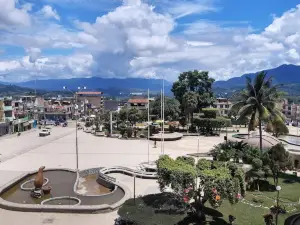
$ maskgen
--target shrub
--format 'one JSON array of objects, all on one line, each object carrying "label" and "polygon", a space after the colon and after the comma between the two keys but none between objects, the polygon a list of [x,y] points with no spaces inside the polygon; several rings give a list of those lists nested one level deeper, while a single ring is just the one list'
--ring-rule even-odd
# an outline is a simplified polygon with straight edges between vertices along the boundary
[{"label": "shrub", "polygon": [[174,133],[176,129],[177,128],[173,125],[169,125],[169,131],[170,133]]},{"label": "shrub", "polygon": [[126,130],[127,136],[129,138],[131,138],[133,133],[133,128],[132,127],[128,127]]},{"label": "shrub", "polygon": [[248,146],[244,146],[246,147],[244,148],[242,157],[243,163],[250,164],[251,164],[254,158],[260,158],[260,150],[258,148],[247,145]]},{"label": "shrub", "polygon": [[254,158],[252,161],[252,166],[254,170],[260,170],[262,168],[263,164],[262,160],[261,160],[258,158]]},{"label": "shrub", "polygon": [[216,118],[219,111],[218,109],[214,108],[203,108],[202,111],[204,115],[205,118]]},{"label": "shrub", "polygon": [[227,126],[231,126],[231,120],[223,117],[220,117],[216,118],[195,118],[193,122],[199,129],[200,134],[211,135],[218,133],[219,134],[221,130],[221,128]]},{"label": "shrub", "polygon": [[180,156],[175,160],[181,161],[193,166],[195,165],[195,159],[192,157],[184,156]]},{"label": "shrub", "polygon": [[122,136],[123,138],[124,136],[124,135],[126,132],[126,128],[125,124],[121,124],[119,127],[120,133]]},{"label": "shrub", "polygon": [[212,162],[210,160],[204,159],[200,159],[199,161],[198,159],[197,168],[200,170],[204,170],[211,169],[212,165]]}]

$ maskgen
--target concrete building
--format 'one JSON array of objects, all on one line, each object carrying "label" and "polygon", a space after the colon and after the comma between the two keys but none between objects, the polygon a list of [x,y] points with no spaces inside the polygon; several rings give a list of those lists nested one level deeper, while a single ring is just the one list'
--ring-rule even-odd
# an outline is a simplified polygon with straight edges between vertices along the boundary
[{"label": "concrete building", "polygon": [[279,105],[280,108],[282,108],[282,112],[288,120],[295,121],[300,121],[300,105],[298,104],[293,103],[289,103],[287,99],[283,99],[281,103]]},{"label": "concrete building", "polygon": [[3,98],[4,108],[4,120],[7,122],[12,122],[14,120],[13,105],[13,101],[12,97],[5,97]]},{"label": "concrete building", "polygon": [[226,98],[216,98],[216,101],[214,103],[214,108],[215,108],[219,109],[220,115],[223,116],[227,116],[228,114],[228,112],[232,104],[232,102],[231,102]]},{"label": "concrete building", "polygon": [[40,119],[57,120],[61,119],[66,120],[71,119],[74,113],[74,106],[70,101],[58,100],[50,100],[44,102],[44,111],[39,112],[39,117]]},{"label": "concrete building", "polygon": [[104,110],[104,99],[103,92],[91,92],[88,91],[84,92],[78,92],[76,93],[78,109],[81,114],[87,115],[91,114],[94,110],[99,110],[100,112]]}]

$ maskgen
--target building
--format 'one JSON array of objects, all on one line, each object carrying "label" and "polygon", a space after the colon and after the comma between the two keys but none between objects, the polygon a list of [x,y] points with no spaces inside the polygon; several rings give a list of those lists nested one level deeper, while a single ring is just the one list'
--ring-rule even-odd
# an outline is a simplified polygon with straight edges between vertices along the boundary
[{"label": "building", "polygon": [[293,103],[289,103],[287,99],[283,99],[279,107],[283,108],[282,109],[282,112],[285,116],[286,118],[291,120],[298,121],[300,120],[300,105],[298,104]]},{"label": "building", "polygon": [[228,115],[228,111],[229,111],[232,104],[232,102],[231,102],[226,98],[216,98],[216,101],[214,103],[214,108],[220,109],[219,110],[221,116],[226,116]]},{"label": "building", "polygon": [[3,98],[4,108],[4,118],[5,122],[12,122],[14,120],[13,105],[13,101],[12,97],[5,97]]},{"label": "building", "polygon": [[74,105],[69,101],[53,99],[52,100],[46,101],[44,103],[44,110],[39,112],[39,117],[40,119],[55,120],[66,120],[71,119],[74,113]]},{"label": "building", "polygon": [[87,92],[78,92],[76,93],[76,97],[77,101],[78,109],[81,113],[85,115],[89,115],[92,111],[96,110],[103,111],[104,109],[104,99],[103,92],[91,92],[85,91]]},{"label": "building", "polygon": [[138,110],[146,110],[148,107],[148,99],[146,98],[132,98],[128,100],[127,105],[129,109],[132,108],[136,108]]}]

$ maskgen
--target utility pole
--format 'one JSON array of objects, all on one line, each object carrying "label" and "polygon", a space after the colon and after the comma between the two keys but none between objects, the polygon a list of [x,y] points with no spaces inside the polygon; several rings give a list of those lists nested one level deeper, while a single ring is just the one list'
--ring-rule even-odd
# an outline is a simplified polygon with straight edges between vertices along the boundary
[{"label": "utility pole", "polygon": [[164,108],[165,100],[164,85],[164,76],[163,78],[163,86],[162,97],[163,95],[162,100],[162,105],[163,119],[163,124],[162,128],[163,132],[162,142],[163,150],[163,155],[164,153],[164,123],[165,121],[164,110],[165,112]]}]

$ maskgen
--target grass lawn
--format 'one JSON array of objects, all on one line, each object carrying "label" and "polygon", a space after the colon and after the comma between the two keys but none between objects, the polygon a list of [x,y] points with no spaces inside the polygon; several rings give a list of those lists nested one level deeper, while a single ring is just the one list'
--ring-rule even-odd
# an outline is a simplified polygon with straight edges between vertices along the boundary
[{"label": "grass lawn", "polygon": [[[232,215],[236,217],[235,225],[264,225],[264,220],[263,215],[270,213],[270,210],[262,207],[256,207],[240,202],[232,206],[228,201],[224,201],[220,208],[212,209],[208,203],[205,212],[207,216],[207,225],[227,225],[229,215]],[[153,200],[149,203],[151,201],[143,201],[139,199],[143,202],[149,202],[136,205],[144,205],[145,208],[136,210],[136,206],[129,206],[122,207],[119,211],[121,216],[131,211],[134,214],[138,214],[132,218],[139,217],[140,225],[161,224],[172,225],[170,224],[186,225],[195,224],[190,221],[186,215],[175,215],[156,213],[156,207],[159,207],[157,202]],[[300,180],[293,176],[283,174],[279,180],[279,185],[281,186],[280,197],[281,201],[280,205],[288,211],[293,209],[297,211],[285,214],[280,214],[278,224],[283,225],[286,218],[296,213],[299,213],[300,206],[289,206],[285,203],[297,202],[299,201],[300,193]],[[274,200],[275,200],[278,192],[270,190],[271,191],[264,191],[260,192],[256,191],[248,191],[245,198],[249,202],[256,205],[261,205],[268,208],[275,204]],[[153,222],[145,222],[146,218],[152,218]],[[273,179],[269,177],[268,181],[273,185]],[[152,197],[152,199],[157,199],[162,197]],[[159,223],[155,223],[154,221],[160,221]],[[167,201],[163,200],[164,204]]]}]

